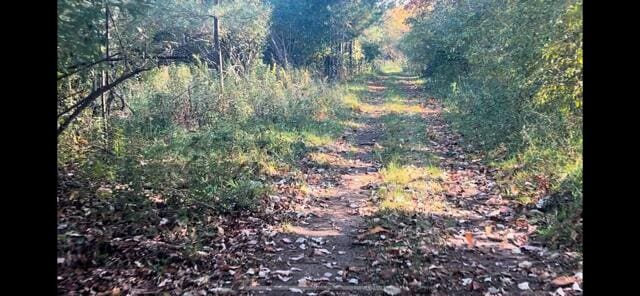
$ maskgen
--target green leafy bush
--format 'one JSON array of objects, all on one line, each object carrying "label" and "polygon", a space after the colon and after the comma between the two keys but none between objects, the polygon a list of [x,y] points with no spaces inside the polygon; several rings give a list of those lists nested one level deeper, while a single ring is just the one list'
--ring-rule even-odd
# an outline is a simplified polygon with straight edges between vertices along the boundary
[{"label": "green leafy bush", "polygon": [[[447,118],[463,135],[467,143],[483,150],[493,157],[494,164],[506,170],[520,190],[518,194],[506,193],[512,197],[533,202],[547,195],[569,195],[576,204],[581,205],[581,189],[582,151],[582,0],[564,1],[518,1],[486,0],[482,1],[438,1],[432,11],[427,11],[411,19],[412,31],[405,36],[402,47],[413,70],[425,76],[427,92],[445,103]],[[573,217],[580,214],[574,208],[567,214]],[[557,222],[563,223],[573,220],[561,218]],[[534,184],[532,191],[526,184]]]}]

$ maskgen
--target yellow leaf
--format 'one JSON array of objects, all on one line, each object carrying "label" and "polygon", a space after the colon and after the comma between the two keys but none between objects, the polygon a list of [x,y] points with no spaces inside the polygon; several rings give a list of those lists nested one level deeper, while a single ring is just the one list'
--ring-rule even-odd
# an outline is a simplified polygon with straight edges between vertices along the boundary
[{"label": "yellow leaf", "polygon": [[492,233],[492,225],[486,225],[485,228],[485,233],[488,235]]}]

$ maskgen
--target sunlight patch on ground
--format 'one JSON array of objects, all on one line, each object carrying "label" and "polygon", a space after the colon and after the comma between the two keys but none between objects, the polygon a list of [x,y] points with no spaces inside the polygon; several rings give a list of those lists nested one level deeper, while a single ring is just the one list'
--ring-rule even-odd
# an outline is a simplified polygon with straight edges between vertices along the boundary
[{"label": "sunlight patch on ground", "polygon": [[350,109],[354,111],[360,111],[360,104],[361,104],[359,99],[355,94],[351,93],[350,93],[346,95],[345,95],[342,100],[345,105],[346,106]]},{"label": "sunlight patch on ground", "polygon": [[297,226],[292,226],[289,228],[287,233],[300,235],[301,236],[321,237],[330,236],[337,236],[344,235],[338,231],[334,229],[324,229],[318,230]]},{"label": "sunlight patch on ground", "polygon": [[410,105],[399,103],[391,102],[389,102],[382,105],[382,109],[385,111],[389,112],[402,113],[420,113],[424,110],[418,105]]},{"label": "sunlight patch on ground", "polygon": [[362,123],[351,120],[343,120],[345,121],[341,121],[340,123],[345,126],[354,129],[359,129],[365,127],[366,125]]},{"label": "sunlight patch on ground", "polygon": [[317,166],[321,167],[326,168],[332,165],[342,163],[344,160],[341,158],[334,155],[329,154],[320,152],[312,152],[314,153],[309,153],[308,158],[316,164]]},{"label": "sunlight patch on ground", "polygon": [[309,131],[306,131],[302,133],[303,137],[305,143],[315,146],[318,146],[327,145],[333,142],[334,141],[332,137],[325,135],[319,135]]}]

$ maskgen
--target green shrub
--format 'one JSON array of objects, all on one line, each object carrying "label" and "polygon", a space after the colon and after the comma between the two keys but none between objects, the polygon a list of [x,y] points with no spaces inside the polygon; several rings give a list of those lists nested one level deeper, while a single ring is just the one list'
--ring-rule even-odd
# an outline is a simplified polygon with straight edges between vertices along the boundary
[{"label": "green shrub", "polygon": [[[443,102],[446,109],[446,118],[464,137],[465,144],[471,144],[491,156],[494,163],[514,176],[514,181],[521,193],[510,195],[523,201],[535,202],[539,198],[551,194],[570,195],[577,206],[566,206],[565,216],[558,216],[557,223],[572,220],[580,211],[576,210],[581,204],[581,187],[582,155],[582,0],[560,1],[545,0],[537,1],[513,1],[489,0],[485,1],[438,1],[434,10],[422,13],[412,19],[412,31],[405,36],[401,45],[414,71],[422,73],[425,78],[426,91]],[[531,191],[526,184],[536,184]]]}]

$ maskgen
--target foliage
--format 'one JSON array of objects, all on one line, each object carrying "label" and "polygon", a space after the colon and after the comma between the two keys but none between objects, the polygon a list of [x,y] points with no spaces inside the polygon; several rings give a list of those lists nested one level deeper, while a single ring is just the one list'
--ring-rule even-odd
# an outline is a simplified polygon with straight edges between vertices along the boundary
[{"label": "foliage", "polygon": [[356,42],[366,29],[378,21],[382,15],[383,7],[375,1],[316,1],[270,0],[273,10],[271,31],[269,37],[269,44],[265,52],[265,60],[286,66],[290,65],[296,67],[303,66],[315,68],[331,78],[344,77],[345,67],[353,67],[364,63],[366,55],[373,51],[365,51],[364,55],[357,54],[360,49],[360,44]]},{"label": "foliage", "polygon": [[380,55],[383,58],[395,60],[403,58],[403,54],[399,49],[399,43],[402,37],[411,29],[406,21],[414,12],[414,11],[403,6],[396,6],[385,11],[385,12],[382,18],[377,24],[366,29],[363,33],[363,39],[369,44],[376,47],[376,56]]},{"label": "foliage", "polygon": [[[445,102],[450,120],[464,135],[467,141],[490,153],[501,167],[510,171],[519,190],[507,194],[533,201],[547,194],[566,192],[566,182],[572,183],[570,192],[576,200],[580,200],[582,180],[568,177],[582,174],[582,1],[534,1],[530,2],[487,0],[482,1],[436,1],[432,10],[427,9],[411,19],[412,31],[405,36],[401,45],[414,71],[419,72],[426,78],[428,92]],[[533,183],[536,190],[526,190],[525,183]]]},{"label": "foliage", "polygon": [[317,137],[333,136],[341,129],[332,121],[349,114],[348,107],[342,100],[342,90],[333,88],[313,78],[304,70],[285,70],[264,65],[254,67],[246,77],[231,82],[227,95],[234,98],[234,103],[226,108],[220,108],[224,99],[215,95],[217,83],[210,70],[203,66],[174,65],[161,67],[146,74],[139,81],[131,82],[127,87],[136,91],[129,103],[136,112],[125,118],[114,118],[111,122],[113,154],[78,145],[78,138],[96,138],[103,134],[100,125],[76,128],[61,138],[59,162],[67,165],[76,163],[91,179],[129,184],[140,193],[150,187],[157,192],[170,192],[178,188],[187,188],[187,197],[210,204],[223,212],[254,209],[260,204],[259,199],[270,190],[267,181],[272,174],[289,167],[300,154],[313,145]]}]

